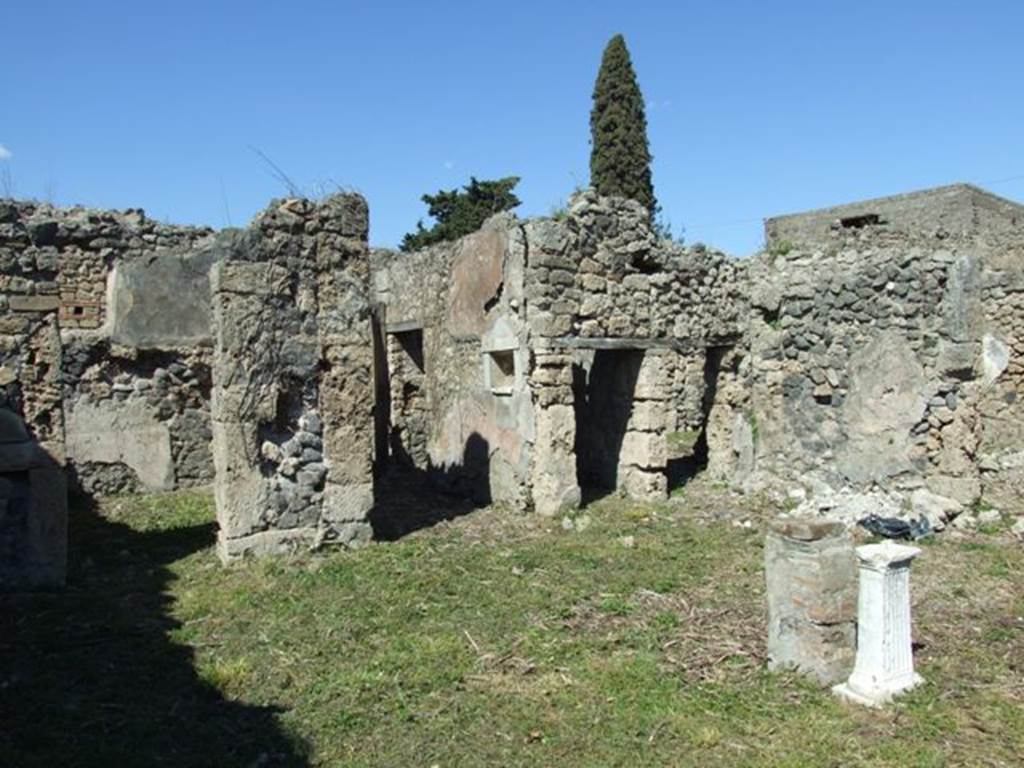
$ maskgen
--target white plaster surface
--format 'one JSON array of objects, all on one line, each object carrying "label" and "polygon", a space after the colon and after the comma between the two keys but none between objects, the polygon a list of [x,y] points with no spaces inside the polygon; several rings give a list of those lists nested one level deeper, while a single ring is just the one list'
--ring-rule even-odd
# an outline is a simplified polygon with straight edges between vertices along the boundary
[{"label": "white plaster surface", "polygon": [[854,670],[847,682],[832,688],[836,694],[861,704],[877,707],[891,701],[893,697],[921,683],[922,679],[914,672],[911,638],[910,596],[909,587],[910,563],[920,552],[919,548],[888,542],[858,547],[856,551],[859,567],[859,578],[857,652]]}]

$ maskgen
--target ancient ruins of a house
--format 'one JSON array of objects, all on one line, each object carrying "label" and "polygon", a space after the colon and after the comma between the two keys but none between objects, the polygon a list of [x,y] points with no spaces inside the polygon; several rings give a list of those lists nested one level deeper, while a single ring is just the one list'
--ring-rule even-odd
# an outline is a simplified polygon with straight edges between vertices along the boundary
[{"label": "ancient ruins of a house", "polygon": [[64,469],[74,487],[92,494],[213,484],[217,499],[220,553],[225,559],[370,538],[369,514],[396,464],[455,494],[549,515],[611,490],[655,500],[698,470],[735,485],[871,490],[905,496],[936,519],[982,496],[996,501],[1024,479],[1024,207],[968,185],[954,186],[767,220],[765,249],[748,260],[657,239],[638,204],[582,192],[560,218],[520,220],[504,213],[460,241],[409,254],[369,249],[367,204],[357,195],[275,201],[245,229],[218,232],[158,224],[137,211],[109,212],[0,201],[0,376],[4,408],[0,452],[0,582],[16,583],[31,569],[30,546],[62,536],[59,501],[42,492],[37,472]]}]

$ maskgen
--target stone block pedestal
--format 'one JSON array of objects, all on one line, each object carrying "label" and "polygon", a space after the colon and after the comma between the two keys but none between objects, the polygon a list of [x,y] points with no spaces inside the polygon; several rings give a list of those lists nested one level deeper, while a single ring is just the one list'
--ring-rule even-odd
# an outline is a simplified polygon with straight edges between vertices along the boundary
[{"label": "stone block pedestal", "polygon": [[833,684],[849,675],[854,659],[857,573],[852,540],[844,525],[834,521],[794,519],[778,521],[772,525],[765,544],[765,568],[768,605],[768,664],[770,669],[793,667],[825,684]]}]

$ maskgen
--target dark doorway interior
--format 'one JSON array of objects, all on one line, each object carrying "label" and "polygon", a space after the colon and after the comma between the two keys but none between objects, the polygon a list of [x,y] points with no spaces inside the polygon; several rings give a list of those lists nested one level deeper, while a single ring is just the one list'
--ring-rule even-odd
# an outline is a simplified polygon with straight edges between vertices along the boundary
[{"label": "dark doorway interior", "polygon": [[669,491],[684,485],[707,467],[708,461],[708,449],[707,428],[711,410],[717,395],[718,382],[726,356],[731,347],[711,347],[706,350],[704,369],[704,392],[702,400],[702,415],[698,437],[688,455],[670,459],[667,468]]},{"label": "dark doorway interior", "polygon": [[373,407],[375,434],[375,448],[374,475],[378,475],[386,469],[389,457],[389,438],[391,414],[390,401],[390,378],[387,357],[386,340],[383,317],[380,313],[374,312],[371,323],[374,359],[374,403]]},{"label": "dark doorway interior", "polygon": [[577,480],[580,485],[584,505],[614,491],[617,487],[619,458],[633,404],[635,388],[643,358],[643,350],[624,350],[596,350],[589,368],[581,364],[573,366],[576,429],[575,448],[577,467]]}]

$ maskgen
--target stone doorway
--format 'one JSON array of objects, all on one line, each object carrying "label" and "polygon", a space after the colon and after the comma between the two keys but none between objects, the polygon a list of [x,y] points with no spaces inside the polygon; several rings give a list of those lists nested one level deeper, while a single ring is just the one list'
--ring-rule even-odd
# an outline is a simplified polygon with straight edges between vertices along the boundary
[{"label": "stone doorway", "polygon": [[574,406],[576,426],[575,445],[577,480],[581,489],[582,503],[587,504],[617,490],[623,484],[622,469],[622,451],[632,414],[636,387],[644,357],[644,351],[640,349],[598,349],[580,359],[573,367]]},{"label": "stone doorway", "polygon": [[428,419],[426,389],[427,383],[424,347],[424,330],[422,325],[411,323],[386,325],[384,337],[384,365],[386,373],[387,399],[387,432],[388,462],[408,468],[425,470],[429,463],[427,448]]},{"label": "stone doorway", "polygon": [[667,466],[668,486],[670,492],[684,485],[708,467],[710,454],[708,433],[711,411],[716,401],[720,379],[727,367],[726,363],[731,358],[732,347],[719,346],[706,348],[704,357],[703,376],[699,428],[690,432],[677,432],[676,435],[684,435],[687,439],[678,441],[679,446],[669,445],[670,454]]}]

